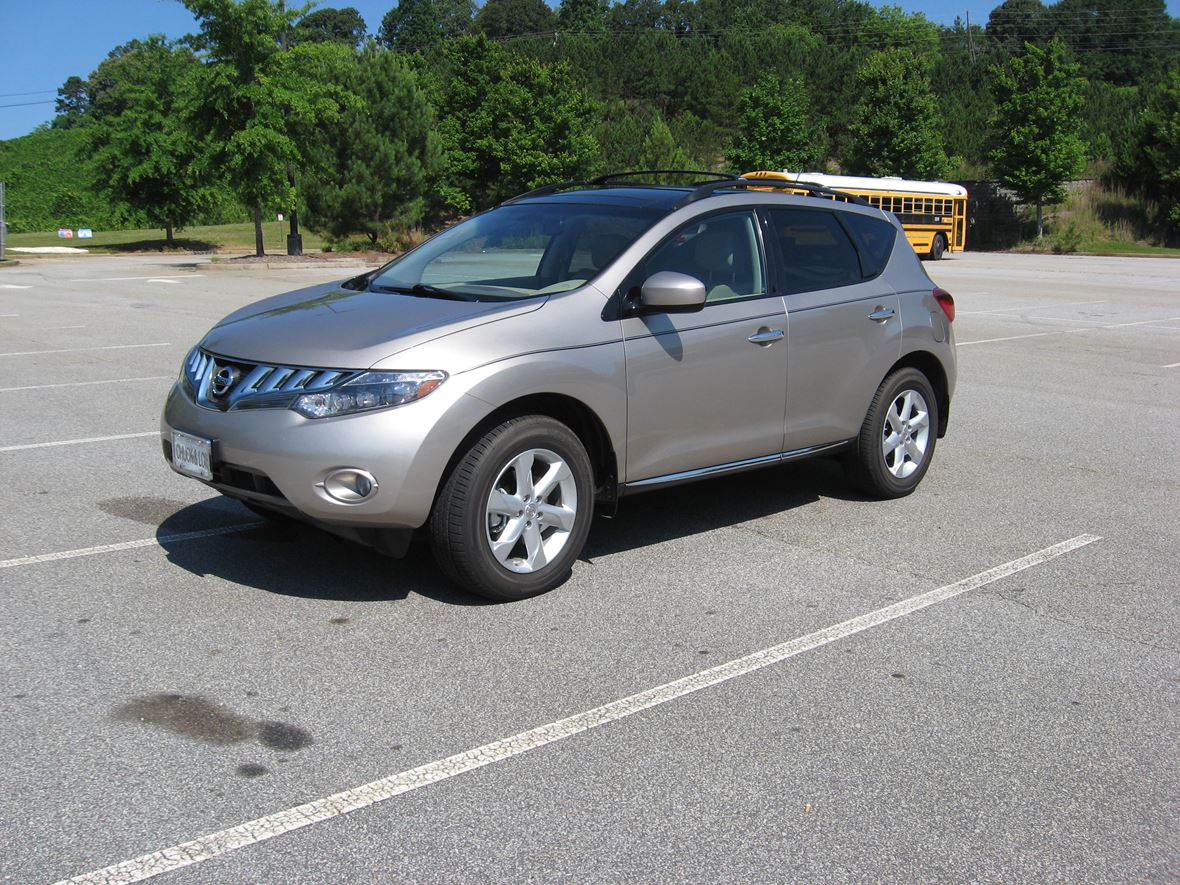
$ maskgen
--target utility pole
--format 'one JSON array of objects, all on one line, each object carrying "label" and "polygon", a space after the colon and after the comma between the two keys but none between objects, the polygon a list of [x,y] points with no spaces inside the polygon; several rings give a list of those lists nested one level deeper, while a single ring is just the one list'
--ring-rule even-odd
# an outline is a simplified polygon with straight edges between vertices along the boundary
[{"label": "utility pole", "polygon": [[5,260],[6,230],[5,201],[5,183],[0,180],[0,261]]},{"label": "utility pole", "polygon": [[[292,256],[299,256],[303,254],[302,238],[298,225],[298,216],[296,208],[293,204],[290,208],[290,232],[287,237],[287,255]],[[288,181],[292,193],[294,193],[296,180],[293,164],[288,164],[286,169]],[[281,33],[280,40],[281,51],[287,52],[289,48],[287,32],[285,28]],[[285,7],[285,3],[280,2],[280,11]]]},{"label": "utility pole", "polygon": [[976,61],[976,57],[970,20],[970,14],[969,9],[966,12],[966,25],[968,45],[972,64],[974,66]]}]

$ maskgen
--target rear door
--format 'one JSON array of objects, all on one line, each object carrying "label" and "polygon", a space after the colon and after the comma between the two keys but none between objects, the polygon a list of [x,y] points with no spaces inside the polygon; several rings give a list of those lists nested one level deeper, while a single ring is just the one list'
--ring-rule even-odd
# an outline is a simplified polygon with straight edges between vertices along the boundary
[{"label": "rear door", "polygon": [[[775,247],[788,316],[786,450],[790,452],[856,437],[877,387],[900,355],[902,332],[898,296],[880,274],[899,233],[887,220],[837,211],[833,209],[811,206],[768,209],[768,238]],[[847,230],[840,218],[850,219]]]}]

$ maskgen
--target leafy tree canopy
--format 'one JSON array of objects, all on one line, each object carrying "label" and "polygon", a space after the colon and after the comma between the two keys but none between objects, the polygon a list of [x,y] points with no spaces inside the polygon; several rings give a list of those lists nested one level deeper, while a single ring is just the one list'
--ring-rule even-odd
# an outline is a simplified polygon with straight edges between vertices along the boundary
[{"label": "leafy tree canopy", "polygon": [[378,34],[378,41],[387,48],[408,52],[436,47],[442,40],[467,34],[471,30],[476,10],[474,0],[400,0],[399,4],[388,11],[383,18]]},{"label": "leafy tree canopy", "polygon": [[601,33],[606,30],[608,18],[609,0],[561,0],[556,17],[556,27],[563,32],[588,33]]},{"label": "leafy tree canopy", "polygon": [[814,169],[821,163],[824,145],[813,124],[805,88],[801,79],[795,78],[786,81],[773,74],[764,77],[753,86],[743,91],[739,100],[740,127],[738,135],[727,156],[729,167],[739,172],[788,169],[802,171]]},{"label": "leafy tree canopy", "polygon": [[299,19],[291,38],[293,43],[308,42],[335,42],[356,48],[363,42],[367,29],[364,19],[354,7],[324,8],[313,11]]},{"label": "leafy tree canopy", "polygon": [[860,95],[850,128],[851,141],[846,156],[847,170],[855,174],[923,179],[939,179],[948,173],[950,165],[942,143],[942,118],[930,83],[926,61],[908,49],[898,48],[874,53],[857,72],[856,81]]},{"label": "leafy tree canopy", "polygon": [[191,223],[212,196],[197,168],[199,145],[181,119],[184,84],[200,66],[190,49],[170,46],[162,36],[155,36],[103,61],[90,79],[103,85],[93,101],[93,119],[85,129],[91,162],[102,188],[117,200],[133,206],[154,225],[165,228],[168,243],[172,244],[174,228]]},{"label": "leafy tree canopy", "polygon": [[1085,159],[1085,150],[1079,131],[1085,81],[1078,76],[1078,65],[1067,61],[1064,43],[1054,39],[1043,49],[1029,43],[1024,54],[994,68],[992,89],[996,99],[996,107],[989,125],[993,146],[990,158],[1001,181],[1028,202],[1036,204],[1038,238],[1043,235],[1043,204],[1060,202],[1065,196],[1062,183],[1079,172]]},{"label": "leafy tree canopy", "polygon": [[355,99],[334,83],[333,70],[355,62],[352,49],[335,43],[303,43],[284,53],[280,44],[304,10],[288,8],[279,0],[182,0],[198,19],[201,30],[192,43],[204,52],[205,60],[191,79],[193,99],[188,104],[188,122],[203,140],[205,161],[212,172],[227,182],[243,203],[254,210],[257,254],[263,254],[261,225],[262,207],[294,209],[298,199],[291,180],[321,128],[338,120],[341,108]]},{"label": "leafy tree canopy", "polygon": [[475,16],[475,28],[490,38],[498,38],[529,34],[552,33],[556,28],[556,17],[544,0],[487,0]]},{"label": "leafy tree canopy", "polygon": [[1146,190],[1160,200],[1159,219],[1166,230],[1173,238],[1180,234],[1180,68],[1172,70],[1152,94],[1145,112],[1141,148],[1146,167],[1144,178]]},{"label": "leafy tree canopy", "polygon": [[591,125],[591,101],[576,87],[565,64],[547,65],[515,54],[481,36],[464,38],[447,44],[446,53],[451,70],[439,115],[446,160],[440,190],[450,207],[461,210],[486,208],[497,201],[545,183],[576,178],[592,166],[598,152]]}]

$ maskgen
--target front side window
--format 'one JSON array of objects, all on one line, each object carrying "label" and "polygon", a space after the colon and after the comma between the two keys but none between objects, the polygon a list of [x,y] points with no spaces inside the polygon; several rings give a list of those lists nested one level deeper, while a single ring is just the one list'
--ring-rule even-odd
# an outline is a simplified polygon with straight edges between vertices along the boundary
[{"label": "front side window", "polygon": [[368,283],[372,290],[475,301],[504,301],[566,291],[588,282],[659,218],[659,210],[591,204],[525,203],[501,207],[454,226],[383,268]]},{"label": "front side window", "polygon": [[860,262],[856,250],[834,214],[826,210],[782,208],[770,210],[771,228],[781,253],[784,292],[788,294],[805,292],[850,285],[862,281]]},{"label": "front side window", "polygon": [[672,271],[689,275],[701,281],[706,286],[706,303],[711,303],[760,296],[766,294],[765,275],[753,214],[745,211],[711,216],[691,223],[682,228],[650,256],[645,266],[645,277],[660,271]]}]

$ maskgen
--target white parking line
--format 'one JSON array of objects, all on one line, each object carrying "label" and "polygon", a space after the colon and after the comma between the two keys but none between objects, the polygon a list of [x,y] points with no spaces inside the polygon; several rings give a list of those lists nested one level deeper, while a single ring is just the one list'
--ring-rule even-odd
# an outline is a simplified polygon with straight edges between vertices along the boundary
[{"label": "white parking line", "polygon": [[165,278],[157,277],[146,277],[138,276],[134,277],[77,279],[69,280],[69,282],[102,282],[125,281],[146,281],[153,282],[166,281],[170,282],[199,277],[203,277],[203,274],[186,274],[182,276]]},{"label": "white parking line", "polygon": [[1021,307],[999,308],[990,310],[972,311],[956,311],[956,316],[989,314],[1000,313],[1008,313],[1020,311],[1034,310],[1067,306],[1076,306],[1108,303],[1107,299],[1096,301],[1070,302],[1057,302],[1049,304]]},{"label": "white parking line", "polygon": [[1175,368],[1180,367],[1180,363],[1174,363],[1172,364],[1164,365],[1163,368]]},{"label": "white parking line", "polygon": [[[0,289],[17,290],[27,290],[33,287],[29,285],[3,284],[0,284]],[[3,315],[6,316],[17,316],[15,315]]]},{"label": "white parking line", "polygon": [[43,448],[66,446],[91,443],[158,436],[158,431],[147,432],[65,440],[0,447],[0,453],[20,451]]},{"label": "white parking line", "polygon": [[0,393],[9,392],[63,388],[70,388],[84,386],[152,381],[169,380],[175,376],[152,376],[129,378],[61,383],[0,388]]},{"label": "white parking line", "polygon": [[1159,319],[1125,323],[1105,324],[1080,328],[1065,329],[1046,332],[1025,334],[988,339],[983,339],[956,343],[960,347],[978,344],[1002,342],[1022,339],[1066,334],[1070,333],[1094,331],[1100,329],[1109,329],[1142,326],[1174,321],[1180,318],[1179,316]]},{"label": "white parking line", "polygon": [[266,524],[260,521],[196,531],[136,540],[92,547],[23,557],[0,561],[0,569],[24,566],[114,552],[188,541],[240,532],[259,527]]},{"label": "white parking line", "polygon": [[493,764],[636,714],[894,620],[994,582],[1100,540],[1094,535],[1081,535],[953,583],[829,627],[593,709],[439,760],[224,830],[57,883],[85,883],[89,885],[136,882],[202,862],[298,829],[345,815],[414,790]]},{"label": "white parking line", "polygon": [[0,357],[9,357],[67,353],[121,349],[146,348],[172,346],[168,341],[163,343],[116,345],[87,347],[37,351],[0,353]]}]

